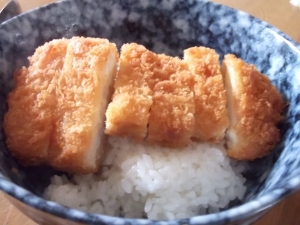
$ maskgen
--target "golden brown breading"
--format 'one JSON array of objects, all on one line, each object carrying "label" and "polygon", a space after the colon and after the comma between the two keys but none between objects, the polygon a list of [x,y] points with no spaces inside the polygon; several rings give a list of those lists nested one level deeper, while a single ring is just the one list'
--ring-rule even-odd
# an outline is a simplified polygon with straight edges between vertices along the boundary
[{"label": "golden brown breading", "polygon": [[185,81],[185,76],[183,75],[177,76],[178,72],[183,71],[188,71],[188,68],[186,64],[182,62],[182,60],[177,57],[171,57],[164,54],[159,54],[155,56],[157,57],[156,64],[153,64],[152,71],[153,69],[153,73],[152,78],[148,80],[148,84],[151,89],[152,90],[157,83],[161,81],[176,79],[182,79],[180,82],[184,83],[186,85],[194,85],[190,83],[190,78],[189,74],[187,75],[188,79],[189,80]]},{"label": "golden brown breading", "polygon": [[152,91],[148,85],[148,81],[153,77],[153,68],[157,62],[157,56],[153,53],[142,46],[134,43],[130,44],[124,44],[121,49],[121,53],[119,63],[119,69],[115,83],[115,91],[112,100],[106,112],[106,119],[107,117],[105,133],[109,135],[124,136],[130,137],[138,141],[143,140],[146,135],[150,108],[152,104]]},{"label": "golden brown breading", "polygon": [[236,159],[243,160],[251,160],[262,157],[270,153],[270,151],[280,139],[280,134],[278,129],[276,126],[282,118],[281,114],[285,106],[285,104],[281,96],[274,86],[273,86],[268,78],[257,70],[254,65],[249,65],[240,59],[237,58],[233,55],[230,54],[225,56],[222,67],[222,72],[224,76],[228,99],[228,107],[230,120],[231,124],[226,134],[227,140],[228,155]]},{"label": "golden brown breading", "polygon": [[225,89],[219,63],[219,55],[214,50],[203,47],[193,47],[188,49],[184,50],[184,61],[189,65],[190,71],[194,74],[195,84],[194,88],[195,102],[195,127],[193,135],[193,139],[200,141],[207,141],[218,142],[223,139],[225,135],[225,131],[229,125],[229,123],[226,106],[227,103]]},{"label": "golden brown breading", "polygon": [[191,137],[194,127],[194,115],[195,109],[193,93],[189,87],[173,80],[171,81],[161,81],[156,84],[153,90],[153,102],[151,109],[149,120],[149,133],[146,141],[151,144],[158,144],[158,145],[176,148],[185,147],[191,143]]},{"label": "golden brown breading", "polygon": [[29,58],[29,69],[24,67],[15,73],[15,88],[8,96],[8,111],[5,115],[3,125],[6,136],[6,143],[13,155],[17,157],[22,164],[27,165],[35,165],[46,164],[48,156],[48,148],[50,140],[50,135],[53,128],[52,124],[53,118],[53,114],[56,102],[55,95],[55,85],[57,78],[60,74],[63,64],[67,46],[68,40],[64,39],[60,40],[55,40],[45,44],[37,49],[32,57]]},{"label": "golden brown breading", "polygon": [[133,138],[137,141],[143,140],[146,134],[149,115],[150,106],[152,105],[152,91],[147,87],[139,88],[137,87],[126,86],[118,88],[118,94],[114,94],[113,100],[110,104],[106,112],[107,119],[106,126],[106,133],[112,135],[116,135],[122,137],[129,137]]},{"label": "golden brown breading", "polygon": [[153,86],[153,104],[150,112],[147,142],[151,144],[156,144],[173,148],[177,148],[186,147],[191,141],[191,136],[193,133],[195,120],[194,119],[195,108],[193,91],[194,83],[194,76],[190,72],[187,64],[178,58],[167,56],[163,54],[158,55],[158,62],[155,67],[153,78],[149,81],[149,86]]},{"label": "golden brown breading", "polygon": [[[148,50],[143,46],[134,43],[123,45],[121,49],[120,66],[115,85],[115,90],[112,101],[109,105],[106,115],[107,118],[105,134],[111,135],[131,137],[137,141],[141,141],[146,137],[148,120],[150,128],[152,121],[149,120],[150,108],[152,113],[159,113],[153,111],[152,107],[153,99],[152,101],[154,87],[160,82],[167,80],[175,81],[176,85],[180,83],[184,87],[194,85],[192,75],[188,71],[187,65],[178,58],[167,56],[163,54],[158,55]],[[155,143],[156,138],[152,137],[151,128],[149,134],[150,143]],[[164,145],[169,145],[170,139],[166,140]],[[179,76],[177,75],[183,71],[187,71]],[[183,138],[187,138],[185,134],[182,134]],[[177,142],[174,142],[173,147],[175,147]],[[183,143],[183,141],[178,141],[178,143]],[[188,143],[187,139],[184,143]],[[159,126],[159,124],[155,125],[152,126]],[[160,140],[164,137],[160,137],[159,142]]]},{"label": "golden brown breading", "polygon": [[98,146],[103,143],[105,135],[103,134],[104,124],[104,117],[106,108],[111,95],[112,85],[115,77],[118,59],[118,52],[116,46],[104,39],[88,38],[80,38],[76,37],[71,39],[68,45],[65,61],[61,76],[59,77],[57,85],[57,103],[56,107],[54,131],[49,151],[50,165],[57,169],[70,172],[79,173],[89,173],[96,172],[99,166],[99,161],[103,151],[102,146]]},{"label": "golden brown breading", "polygon": [[22,164],[29,165],[49,164],[59,170],[76,173],[89,173],[97,171],[105,142],[103,132],[105,111],[112,92],[113,82],[116,72],[118,57],[118,52],[116,46],[103,39],[85,38],[74,38],[70,40],[65,39],[52,41],[38,48],[35,53],[30,59],[29,69],[23,68],[15,73],[15,88],[9,95],[8,99],[9,109],[5,116],[4,127],[9,148]]}]

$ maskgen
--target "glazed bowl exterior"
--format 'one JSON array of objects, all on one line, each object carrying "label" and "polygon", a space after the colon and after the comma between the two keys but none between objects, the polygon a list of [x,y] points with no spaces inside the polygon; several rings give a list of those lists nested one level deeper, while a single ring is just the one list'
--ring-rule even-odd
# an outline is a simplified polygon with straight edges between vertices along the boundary
[{"label": "glazed bowl exterior", "polygon": [[185,1],[181,0],[109,0],[104,1],[92,0],[70,0],[55,3],[29,12],[14,18],[0,25],[0,121],[2,125],[4,113],[7,109],[6,98],[13,85],[13,74],[16,69],[28,64],[27,57],[31,55],[37,47],[52,39],[75,36],[96,37],[106,38],[120,46],[124,43],[136,42],[157,53],[163,53],[175,56],[181,56],[183,49],[194,46],[204,46],[213,48],[220,54],[221,58],[228,53],[232,53],[249,63],[254,64],[262,72],[267,75],[289,104],[285,112],[285,119],[280,125],[282,139],[269,156],[249,163],[249,170],[244,175],[247,179],[247,192],[242,202],[233,202],[228,208],[218,213],[177,220],[153,221],[145,219],[134,219],[113,217],[97,214],[91,214],[68,208],[42,198],[44,188],[49,184],[51,176],[56,172],[47,167],[25,168],[18,164],[10,154],[5,143],[5,136],[2,128],[0,134],[0,188],[15,206],[39,224],[75,224],[136,225],[149,224],[153,225],[202,224],[247,224],[257,219],[267,210],[276,203],[300,188],[300,48],[294,41],[275,28],[242,12],[217,4],[206,1],[194,0]]}]

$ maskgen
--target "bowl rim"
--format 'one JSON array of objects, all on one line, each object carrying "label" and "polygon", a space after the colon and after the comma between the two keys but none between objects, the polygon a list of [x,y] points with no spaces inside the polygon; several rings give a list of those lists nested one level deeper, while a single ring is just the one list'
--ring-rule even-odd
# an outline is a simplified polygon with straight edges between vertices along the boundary
[{"label": "bowl rim", "polygon": [[[156,225],[169,224],[204,224],[220,222],[230,222],[250,218],[268,209],[283,199],[287,196],[300,189],[300,177],[291,178],[284,187],[278,188],[260,196],[246,203],[217,213],[213,213],[205,215],[194,216],[186,219],[162,220],[156,220],[132,218],[125,218],[85,212],[75,209],[66,207],[57,203],[45,199],[31,192],[9,180],[0,173],[0,190],[28,206],[52,215],[75,222],[87,223],[98,222],[102,222],[110,224],[118,223],[119,224],[150,224],[155,223]],[[261,25],[287,44],[300,55],[300,45],[286,34],[273,26],[245,12],[217,3],[205,0],[196,0],[212,5],[226,8],[235,13],[243,13],[250,17],[251,21]],[[73,0],[63,0],[56,2],[33,9],[10,19],[0,24],[0,28],[31,14],[37,13],[42,9],[53,8],[58,7],[65,2],[70,2]],[[41,202],[46,204],[40,204]]]}]

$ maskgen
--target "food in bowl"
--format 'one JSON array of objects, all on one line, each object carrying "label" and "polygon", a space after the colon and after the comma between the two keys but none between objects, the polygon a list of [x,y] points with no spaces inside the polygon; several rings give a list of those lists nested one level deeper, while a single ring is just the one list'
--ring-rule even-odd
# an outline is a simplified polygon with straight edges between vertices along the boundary
[{"label": "food in bowl", "polygon": [[232,55],[226,55],[223,61],[223,71],[227,94],[229,114],[230,121],[230,125],[226,133],[227,135],[227,152],[229,156],[236,159],[249,160],[266,156],[279,140],[280,138],[280,132],[276,125],[283,119],[282,114],[285,104],[281,96],[274,86],[270,84],[269,78],[259,73],[253,65],[247,65],[243,60],[239,59]]},{"label": "food in bowl", "polygon": [[110,145],[107,156],[102,163],[100,174],[75,175],[70,178],[65,175],[53,176],[50,185],[45,189],[44,198],[56,202],[71,208],[93,213],[130,218],[147,218],[152,220],[161,219],[177,219],[217,212],[227,208],[231,201],[239,202],[244,197],[246,190],[246,179],[242,174],[248,167],[247,162],[231,160],[227,155],[223,144],[211,143],[199,143],[193,142],[187,148],[177,149],[148,145],[144,143],[137,144],[130,139],[111,136],[108,138]]},{"label": "food in bowl", "polygon": [[156,54],[148,50],[143,46],[134,43],[123,45],[121,49],[120,62],[120,67],[115,84],[115,93],[106,113],[107,120],[105,133],[109,135],[126,136],[134,139],[139,142],[145,138],[147,143],[176,148],[185,147],[189,145],[192,139],[196,139],[200,141],[211,141],[218,142],[224,138],[226,129],[229,125],[226,107],[226,99],[225,90],[219,64],[219,56],[214,50],[202,47],[196,47],[185,50],[184,61],[176,57],[171,57],[164,54]]},{"label": "food in bowl", "polygon": [[[137,44],[129,44],[122,47],[120,59],[120,66],[115,83],[115,93],[106,113],[107,119],[106,134],[121,136],[109,138],[111,146],[103,162],[100,175],[76,175],[70,179],[55,176],[46,192],[46,197],[68,206],[84,210],[118,216],[135,217],[146,217],[152,219],[168,219],[188,217],[225,208],[232,199],[242,199],[245,192],[244,179],[241,174],[243,165],[239,163],[232,164],[227,156],[222,140],[231,121],[231,129],[229,149],[235,153],[228,155],[238,159],[253,159],[264,156],[268,153],[278,140],[278,136],[265,142],[260,133],[252,133],[246,147],[257,142],[256,151],[238,145],[245,142],[249,126],[256,126],[271,134],[279,134],[276,126],[281,119],[280,115],[285,105],[280,95],[267,78],[251,66],[231,55],[225,57],[222,71],[218,62],[219,57],[214,50],[202,47],[196,47],[185,50],[184,59],[156,54]],[[38,49],[32,59],[38,58],[36,64],[33,59],[28,69],[24,68],[16,74],[16,80],[33,78],[33,82],[23,84],[17,82],[16,89],[8,96],[9,110],[5,117],[4,128],[8,137],[8,147],[13,148],[12,152],[23,164],[48,164],[59,170],[76,173],[96,172],[100,164],[104,141],[98,138],[103,136],[103,120],[111,87],[116,73],[118,54],[115,45],[101,39],[75,37],[69,40],[65,39],[53,41]],[[17,133],[26,133],[23,140],[29,140],[30,132],[37,133],[37,142],[42,144],[26,146],[29,150],[34,146],[36,151],[28,155],[19,144],[12,147]],[[12,122],[21,115],[20,110],[23,105],[28,107],[29,118],[21,128]],[[35,91],[41,81],[46,80],[45,90]],[[34,107],[28,99],[19,94],[24,88],[29,95]],[[215,126],[209,137],[203,135],[210,126]],[[137,142],[146,139],[146,143],[138,144],[122,137],[131,137]],[[31,108],[44,110],[41,118]],[[230,120],[227,117],[226,101],[231,102],[229,108]],[[39,52],[43,47],[52,53],[44,51],[44,57],[40,57]],[[41,135],[36,128],[49,132]],[[201,119],[205,119],[205,126],[200,127]],[[257,118],[255,113],[266,112]],[[226,98],[225,87],[230,89]],[[207,143],[192,142],[193,139]],[[206,141],[222,142],[214,144]],[[275,95],[268,99],[270,93]],[[41,158],[39,152],[44,153]],[[226,81],[224,86],[223,75]],[[34,92],[27,91],[33,88]]]},{"label": "food in bowl", "polygon": [[105,110],[111,95],[112,83],[115,77],[118,55],[116,46],[104,39],[80,38],[75,38],[70,39],[54,40],[37,49],[34,55],[29,58],[30,64],[28,69],[24,67],[16,72],[15,77],[16,88],[9,94],[8,99],[9,109],[4,118],[4,127],[7,145],[11,152],[25,165],[50,165],[56,169],[70,172],[89,173],[97,171],[103,150],[104,136],[103,131]]}]

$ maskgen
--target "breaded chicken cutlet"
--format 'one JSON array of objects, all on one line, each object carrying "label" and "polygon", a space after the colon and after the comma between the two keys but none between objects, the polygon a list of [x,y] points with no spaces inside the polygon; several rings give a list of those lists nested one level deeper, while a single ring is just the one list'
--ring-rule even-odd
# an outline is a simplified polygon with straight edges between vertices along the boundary
[{"label": "breaded chicken cutlet", "polygon": [[222,71],[224,75],[225,84],[227,93],[229,114],[230,122],[230,126],[226,133],[227,141],[227,152],[230,157],[240,160],[251,160],[262,157],[270,153],[270,151],[280,139],[280,133],[278,128],[276,127],[278,123],[282,118],[281,114],[285,106],[285,104],[281,96],[274,86],[273,86],[268,78],[257,70],[254,65],[249,65],[240,59],[237,58],[233,55],[230,54],[225,56],[222,67]]},{"label": "breaded chicken cutlet", "polygon": [[187,64],[178,58],[167,56],[163,54],[158,54],[157,56],[158,62],[153,71],[154,72],[152,80],[150,80],[149,86],[152,87],[153,95],[153,103],[151,107],[149,120],[148,123],[148,135],[146,139],[147,143],[174,148],[179,148],[188,146],[191,142],[191,137],[193,133],[195,122],[194,114],[195,112],[195,108],[193,88],[194,84],[194,77],[189,71]]},{"label": "breaded chicken cutlet", "polygon": [[57,78],[60,76],[64,63],[64,58],[67,50],[68,40],[64,39],[52,41],[36,49],[34,55],[29,58],[29,68],[23,67],[19,70],[15,72],[14,77],[15,89],[9,93],[7,101],[8,105],[8,111],[4,117],[3,127],[6,135],[6,143],[12,154],[18,158],[20,162],[26,165],[34,165],[47,164],[48,160],[48,151],[50,144],[50,139],[53,129],[53,114],[56,103],[56,96],[55,98]]},{"label": "breaded chicken cutlet", "polygon": [[[253,65],[249,65],[232,55],[226,55],[221,69],[218,54],[212,49],[201,47],[195,47],[184,50],[184,60],[162,54],[156,54],[148,50],[144,46],[133,43],[122,45],[120,59],[115,45],[104,39],[75,37],[71,39],[54,40],[38,48],[33,56],[29,58],[29,68],[23,67],[14,74],[15,87],[8,97],[9,111],[5,114],[3,123],[7,145],[14,156],[24,165],[49,165],[58,170],[75,173],[88,173],[97,172],[105,143],[104,120],[106,115],[106,134],[132,138],[138,142],[142,141],[172,148],[187,147],[191,140],[217,142],[223,139],[226,132],[228,156],[240,160],[250,160],[267,155],[279,140],[280,133],[276,126],[282,118],[281,114],[285,105],[283,99],[267,77],[257,71]],[[109,101],[114,87],[115,88],[111,103]],[[119,59],[119,72],[116,71]],[[116,73],[117,77],[114,83]]]},{"label": "breaded chicken cutlet", "polygon": [[85,173],[96,172],[100,163],[99,161],[104,151],[105,136],[103,132],[105,125],[105,112],[113,90],[113,84],[116,72],[119,55],[116,46],[105,39],[89,38],[80,38],[76,37],[71,39],[68,45],[62,74],[58,79],[57,86],[57,100],[55,124],[55,136],[52,142],[53,148],[49,150],[50,165],[59,170],[81,173]]},{"label": "breaded chicken cutlet", "polygon": [[188,49],[184,50],[184,61],[188,64],[190,71],[194,74],[195,84],[193,89],[195,98],[195,127],[192,137],[198,141],[203,141],[218,142],[224,138],[225,132],[229,125],[229,123],[226,106],[227,102],[224,84],[219,62],[219,56],[215,50],[203,47],[193,47]]},{"label": "breaded chicken cutlet", "polygon": [[[188,71],[188,66],[178,58],[167,56],[163,54],[159,55],[148,50],[143,46],[133,43],[131,44],[126,44],[121,47],[121,52],[119,64],[119,69],[115,84],[115,91],[106,113],[106,128],[105,133],[109,135],[126,136],[138,141],[146,139],[148,143],[172,147],[179,147],[186,146],[190,143],[191,131],[194,123],[194,104],[193,93],[189,86],[193,86],[193,79]],[[180,105],[184,108],[183,102],[193,105],[193,106],[187,106],[189,112],[188,116],[183,113],[178,113],[177,107]],[[176,94],[171,93],[163,89],[159,89],[166,85],[168,91],[174,85],[173,90],[176,90]],[[161,81],[172,81],[167,84],[163,83],[156,87]],[[176,116],[177,123],[171,123],[170,118],[175,119]],[[181,99],[177,106],[175,99]],[[179,86],[183,88],[181,97]],[[147,136],[147,125],[149,127]],[[169,110],[163,107],[168,106]],[[187,127],[192,128],[187,131]],[[186,93],[188,89],[190,93]],[[182,98],[186,98],[185,102]],[[164,125],[160,122],[164,121]]]},{"label": "breaded chicken cutlet", "polygon": [[106,112],[106,126],[105,133],[109,135],[114,135],[122,137],[127,136],[137,141],[141,141],[146,137],[148,120],[150,113],[150,108],[152,104],[152,91],[148,85],[148,80],[152,78],[153,72],[152,73],[153,67],[156,63],[156,55],[148,50],[143,46],[132,43],[134,44],[124,44],[121,48],[121,53],[119,61],[119,69],[114,86],[115,90],[113,95],[112,102],[110,103]]},{"label": "breaded chicken cutlet", "polygon": [[147,142],[151,144],[157,144],[161,146],[166,146],[176,148],[185,147],[191,143],[191,137],[193,133],[195,121],[194,116],[195,108],[194,99],[194,95],[191,89],[187,86],[173,80],[165,80],[157,83],[153,90],[153,102],[149,119],[149,128]]},{"label": "breaded chicken cutlet", "polygon": [[[280,95],[265,76],[261,74],[252,66],[247,65],[246,63],[231,56],[225,58],[222,71],[219,62],[219,55],[212,49],[201,47],[195,47],[184,50],[184,60],[162,54],[156,54],[137,44],[127,44],[122,47],[119,74],[116,81],[114,97],[106,113],[108,124],[105,132],[110,135],[127,136],[139,141],[144,139],[149,143],[175,148],[187,146],[192,139],[198,141],[220,142],[224,138],[227,127],[228,149],[229,156],[238,159],[252,159],[266,155],[279,139],[279,132],[275,125],[282,119],[281,114],[285,105]],[[234,90],[230,88],[230,82],[239,84],[240,89]],[[233,101],[238,102],[236,106],[232,106]],[[230,80],[229,76],[235,78]],[[224,78],[226,85],[225,89]]]},{"label": "breaded chicken cutlet", "polygon": [[[147,143],[158,144],[165,146],[177,148],[187,146],[193,138],[199,141],[211,141],[218,142],[224,138],[225,131],[229,124],[227,115],[225,90],[222,76],[220,71],[219,58],[218,54],[212,49],[201,47],[196,47],[185,50],[185,59],[182,60],[176,57],[172,57],[161,54],[156,54],[148,50],[143,46],[134,43],[123,45],[121,49],[120,64],[120,69],[116,80],[114,97],[108,108],[106,115],[107,119],[106,134],[131,137],[137,141],[141,141],[146,137]],[[183,109],[183,96],[187,97],[185,100],[189,111],[182,113],[178,113],[177,109],[181,104]],[[163,85],[168,85],[168,91],[173,84],[178,93],[173,94],[164,90]],[[179,98],[179,102],[174,101],[179,95],[178,87],[181,85],[184,94]],[[173,123],[170,122],[171,118],[177,121]],[[159,84],[164,81],[171,81],[168,83]],[[149,127],[147,138],[147,123]],[[183,121],[180,126],[178,121]],[[186,128],[188,123],[189,131]],[[160,84],[159,88],[155,86]]]},{"label": "breaded chicken cutlet", "polygon": [[36,165],[47,164],[59,170],[76,173],[89,173],[97,171],[103,150],[103,143],[104,115],[112,89],[112,85],[116,71],[118,59],[118,52],[116,46],[104,39],[88,38],[74,38],[69,40],[65,39],[52,41],[37,49],[30,61],[29,69],[23,68],[15,73],[16,87],[8,96],[9,109],[4,118],[4,127],[8,147],[20,162],[26,165]]}]

